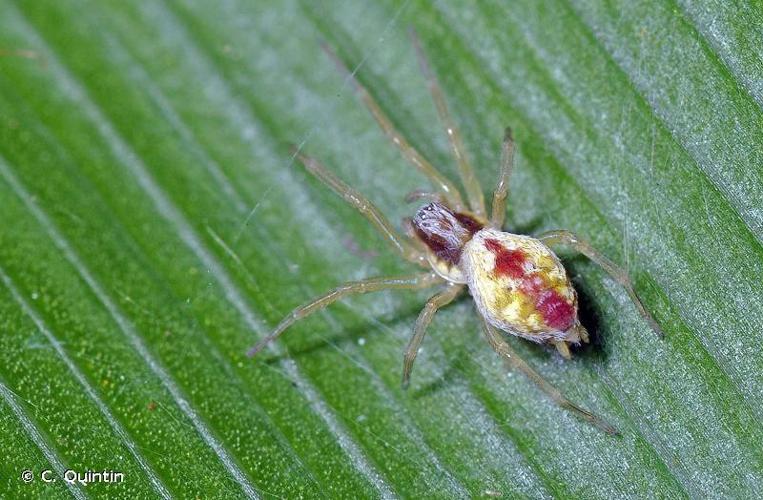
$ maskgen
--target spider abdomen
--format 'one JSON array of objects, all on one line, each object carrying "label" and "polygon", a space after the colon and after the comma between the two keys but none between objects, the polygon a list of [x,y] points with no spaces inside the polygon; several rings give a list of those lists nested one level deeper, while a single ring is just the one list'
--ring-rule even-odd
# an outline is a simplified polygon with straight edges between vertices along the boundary
[{"label": "spider abdomen", "polygon": [[554,253],[540,241],[531,237],[503,232],[493,229],[486,228],[477,232],[463,248],[460,265],[466,275],[469,288],[478,308],[491,324],[505,331],[538,342],[550,340],[564,340],[567,336],[566,332],[577,324],[577,296],[564,268]]}]

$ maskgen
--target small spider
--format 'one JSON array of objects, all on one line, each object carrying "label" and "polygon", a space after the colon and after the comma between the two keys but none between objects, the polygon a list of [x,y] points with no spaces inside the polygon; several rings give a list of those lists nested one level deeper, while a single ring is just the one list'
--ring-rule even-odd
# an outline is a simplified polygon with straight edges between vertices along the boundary
[{"label": "small spider", "polygon": [[296,322],[346,296],[390,289],[422,289],[444,284],[443,290],[430,298],[419,315],[404,355],[402,385],[408,386],[413,365],[429,324],[437,310],[451,302],[468,286],[481,318],[482,330],[489,344],[511,367],[524,373],[558,404],[608,433],[617,435],[617,430],[599,417],[571,402],[520,358],[502,337],[499,330],[539,343],[552,343],[564,358],[572,357],[568,346],[590,341],[588,334],[578,318],[577,295],[563,266],[549,245],[564,244],[572,247],[600,266],[624,287],[639,312],[658,335],[662,335],[660,328],[639,299],[626,272],[571,232],[563,230],[550,231],[534,237],[503,232],[508,183],[513,164],[514,142],[509,128],[503,139],[499,179],[493,195],[490,218],[486,211],[483,193],[467,159],[458,130],[452,122],[443,94],[415,34],[411,31],[412,42],[439,116],[444,125],[465,191],[468,203],[464,202],[458,188],[432,166],[397,130],[371,95],[327,45],[322,47],[345,76],[385,133],[406,159],[428,178],[435,191],[417,191],[408,195],[407,201],[424,200],[428,202],[417,211],[413,218],[404,220],[406,237],[398,233],[376,206],[329,171],[319,161],[293,150],[306,169],[364,215],[403,259],[429,269],[424,273],[407,276],[373,278],[343,284],[294,310],[247,353],[252,357]]}]

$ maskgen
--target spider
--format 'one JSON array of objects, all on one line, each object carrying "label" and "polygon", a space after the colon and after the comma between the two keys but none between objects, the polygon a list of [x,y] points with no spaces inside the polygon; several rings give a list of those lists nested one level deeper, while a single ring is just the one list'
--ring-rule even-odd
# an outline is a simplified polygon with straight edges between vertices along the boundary
[{"label": "spider", "polygon": [[577,295],[561,262],[549,246],[560,244],[567,245],[585,255],[623,286],[639,313],[660,337],[662,332],[635,292],[627,273],[581,238],[566,230],[549,231],[535,237],[502,232],[515,147],[511,129],[507,128],[503,139],[498,182],[493,193],[491,211],[488,217],[482,190],[466,156],[460,133],[452,121],[443,93],[415,33],[411,31],[412,44],[439,116],[444,126],[466,195],[466,202],[457,187],[433,167],[398,131],[369,92],[348,69],[331,48],[323,43],[323,48],[392,142],[409,162],[428,178],[434,191],[416,191],[408,195],[407,201],[426,201],[411,219],[404,219],[405,235],[400,234],[375,205],[328,170],[317,160],[294,149],[293,153],[307,170],[365,216],[391,246],[403,259],[427,269],[424,273],[397,277],[380,277],[345,283],[295,309],[280,322],[272,332],[249,350],[248,355],[252,357],[296,322],[344,297],[390,289],[422,289],[442,285],[442,289],[428,300],[418,317],[403,359],[402,387],[407,389],[414,363],[428,326],[437,310],[452,302],[468,287],[481,319],[481,329],[488,343],[510,367],[524,373],[557,404],[609,434],[618,434],[617,430],[603,419],[573,403],[518,356],[500,334],[499,330],[539,343],[552,344],[564,358],[571,359],[570,346],[590,341],[588,333],[579,320]]}]

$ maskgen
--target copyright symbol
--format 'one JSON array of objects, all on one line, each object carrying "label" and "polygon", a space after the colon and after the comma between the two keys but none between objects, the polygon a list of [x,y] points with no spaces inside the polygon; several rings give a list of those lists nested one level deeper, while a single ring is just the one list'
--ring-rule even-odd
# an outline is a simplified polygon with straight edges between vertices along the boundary
[{"label": "copyright symbol", "polygon": [[21,472],[21,480],[26,483],[31,483],[34,479],[34,475],[32,470],[27,469]]}]

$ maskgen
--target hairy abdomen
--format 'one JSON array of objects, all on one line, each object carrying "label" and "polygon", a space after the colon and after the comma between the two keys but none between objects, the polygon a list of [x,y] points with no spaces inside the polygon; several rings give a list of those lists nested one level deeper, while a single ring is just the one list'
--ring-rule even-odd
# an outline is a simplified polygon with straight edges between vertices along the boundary
[{"label": "hairy abdomen", "polygon": [[574,290],[561,263],[552,251],[538,240],[531,237],[502,232],[492,229],[481,229],[464,247],[460,264],[468,278],[469,288],[481,313],[495,326],[503,330],[538,342],[564,338],[564,332],[573,326],[577,319],[577,298]]}]

